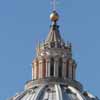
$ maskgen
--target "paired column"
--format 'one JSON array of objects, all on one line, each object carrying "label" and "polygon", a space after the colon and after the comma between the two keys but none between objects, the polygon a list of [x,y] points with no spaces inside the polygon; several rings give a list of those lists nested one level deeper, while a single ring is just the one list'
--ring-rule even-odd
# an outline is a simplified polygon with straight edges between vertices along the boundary
[{"label": "paired column", "polygon": [[46,61],[47,60],[43,59],[42,68],[42,73],[43,71],[42,75],[44,79],[46,76]]},{"label": "paired column", "polygon": [[[54,67],[53,68],[55,69],[51,70],[50,66],[51,68],[51,62],[50,64],[51,60],[50,58],[43,59],[45,58],[41,58],[37,60],[38,59],[34,60],[34,61],[32,65],[33,65],[32,68],[32,79],[39,79],[47,77],[52,77],[50,75],[50,71],[53,71],[53,77],[61,77],[59,75],[59,71],[62,71],[60,73],[62,78],[69,78],[75,80],[76,70],[76,64],[73,60],[73,59],[68,60],[67,58],[62,58],[62,64],[63,65],[59,66],[59,59],[60,58],[56,57],[54,59]],[[58,68],[61,67],[60,69]]]},{"label": "paired column", "polygon": [[64,58],[63,59],[62,73],[62,77],[65,78],[66,78],[67,71],[67,67],[66,60],[68,59]]},{"label": "paired column", "polygon": [[48,60],[48,77],[50,77],[50,57]]},{"label": "paired column", "polygon": [[46,70],[45,72],[46,68],[45,63],[45,59],[41,58],[40,60],[39,58],[39,71],[38,75],[39,73],[39,78],[44,78],[45,76]]},{"label": "paired column", "polygon": [[55,58],[54,61],[54,77],[58,77],[58,58]]},{"label": "paired column", "polygon": [[37,79],[38,77],[38,62],[39,61],[35,60],[32,65],[33,65],[32,68],[32,79]]},{"label": "paired column", "polygon": [[46,77],[50,77],[50,58],[47,58],[46,61]]},{"label": "paired column", "polygon": [[72,79],[73,77],[73,70],[72,66],[73,68],[73,64],[72,60],[69,60],[69,64],[68,65],[69,69],[68,73],[69,71],[69,76],[68,74],[69,77],[68,78]]},{"label": "paired column", "polygon": [[42,78],[42,62],[40,58],[39,60],[39,74],[38,72],[39,76],[39,79]]},{"label": "paired column", "polygon": [[77,66],[75,62],[73,65],[73,80],[77,79],[76,78],[76,68]]}]

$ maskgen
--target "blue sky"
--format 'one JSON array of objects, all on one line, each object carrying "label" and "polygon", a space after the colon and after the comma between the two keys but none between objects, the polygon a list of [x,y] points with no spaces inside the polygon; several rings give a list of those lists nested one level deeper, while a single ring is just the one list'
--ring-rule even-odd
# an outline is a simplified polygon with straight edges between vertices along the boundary
[{"label": "blue sky", "polygon": [[[35,48],[37,44],[38,39],[39,40],[41,41],[45,39],[47,35],[49,30],[50,24],[49,16],[51,11],[52,6],[51,8],[50,0],[0,0],[0,100],[5,100],[9,97],[14,95],[18,92],[22,91],[24,89],[24,85],[27,80],[31,80],[31,64],[32,60],[35,56]],[[60,19],[58,23],[60,26],[60,30],[61,34],[65,41],[71,41],[73,48],[73,56],[76,60],[78,65],[77,68],[77,80],[79,80],[84,86],[85,90],[87,90],[100,97],[100,43],[100,0],[58,0],[57,5],[57,9],[59,13],[60,17]]]}]

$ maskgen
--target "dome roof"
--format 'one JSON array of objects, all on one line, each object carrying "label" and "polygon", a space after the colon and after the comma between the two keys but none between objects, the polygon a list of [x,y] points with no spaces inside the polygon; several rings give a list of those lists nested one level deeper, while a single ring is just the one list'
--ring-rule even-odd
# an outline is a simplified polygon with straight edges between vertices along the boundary
[{"label": "dome roof", "polygon": [[[16,96],[13,97],[7,100],[99,100],[98,98],[87,92],[83,92],[83,91],[78,89],[71,85],[65,84],[65,81],[64,84],[59,82],[48,82],[50,83],[47,83],[43,84],[45,83],[39,84],[36,85],[35,83],[34,86],[31,88],[26,88],[25,91],[22,92],[18,94],[17,92]],[[29,81],[28,85],[31,84]]]},{"label": "dome roof", "polygon": [[20,93],[21,94],[18,94],[15,96],[7,100],[99,100],[98,98],[87,92],[87,95],[82,94],[82,93],[73,87],[69,86],[64,86],[57,84],[52,84],[50,85],[44,85],[37,87],[35,87],[33,88]]}]

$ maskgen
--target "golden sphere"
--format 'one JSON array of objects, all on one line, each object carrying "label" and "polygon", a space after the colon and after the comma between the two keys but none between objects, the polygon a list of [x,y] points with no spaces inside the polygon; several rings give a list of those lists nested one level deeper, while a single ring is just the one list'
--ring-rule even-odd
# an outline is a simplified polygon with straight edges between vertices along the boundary
[{"label": "golden sphere", "polygon": [[53,11],[50,15],[50,19],[53,21],[57,21],[59,18],[59,16],[57,12],[55,11]]}]

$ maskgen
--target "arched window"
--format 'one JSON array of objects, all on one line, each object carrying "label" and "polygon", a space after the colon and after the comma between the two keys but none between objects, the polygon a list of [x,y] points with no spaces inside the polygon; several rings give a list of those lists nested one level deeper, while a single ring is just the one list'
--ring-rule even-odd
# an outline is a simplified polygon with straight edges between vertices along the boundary
[{"label": "arched window", "polygon": [[54,76],[54,58],[51,58],[50,63],[50,76]]},{"label": "arched window", "polygon": [[58,76],[61,77],[62,77],[62,58],[59,59],[58,72]]}]

